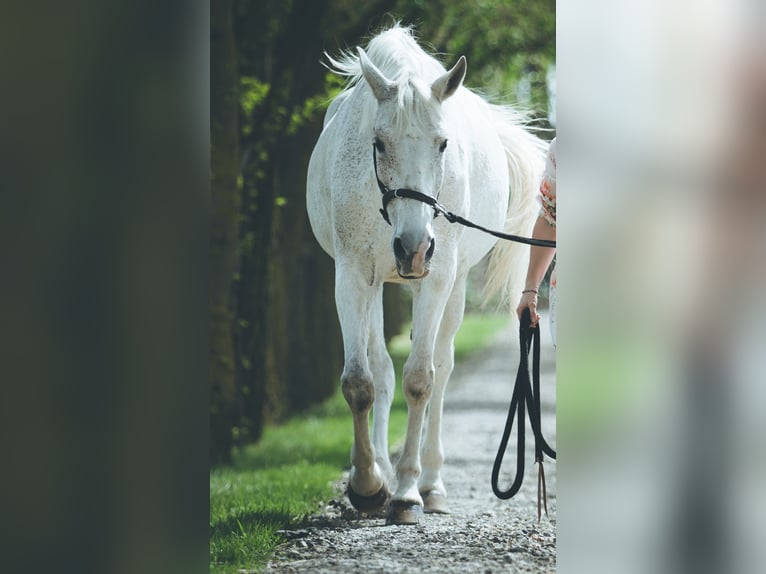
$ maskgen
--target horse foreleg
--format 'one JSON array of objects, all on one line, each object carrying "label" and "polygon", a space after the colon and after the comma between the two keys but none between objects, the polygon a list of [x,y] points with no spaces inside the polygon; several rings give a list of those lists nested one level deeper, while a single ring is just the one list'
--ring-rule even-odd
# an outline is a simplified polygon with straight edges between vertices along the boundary
[{"label": "horse foreleg", "polygon": [[375,450],[370,440],[369,425],[369,412],[375,399],[373,377],[368,360],[368,345],[370,338],[371,312],[376,294],[380,295],[380,289],[368,285],[364,278],[351,267],[337,265],[336,270],[336,281],[335,290],[336,302],[344,343],[344,368],[341,380],[343,395],[350,408],[353,417],[354,439],[351,451],[352,466],[348,488],[349,501],[360,511],[371,512],[382,508],[388,500],[388,491],[381,470],[375,461]]},{"label": "horse foreleg", "polygon": [[373,433],[372,437],[375,453],[375,460],[383,472],[387,484],[392,485],[395,478],[394,471],[389,459],[388,432],[390,410],[394,395],[395,385],[395,376],[393,364],[385,343],[383,323],[382,291],[379,300],[372,307],[369,349],[368,355],[373,376],[375,395],[373,406]]},{"label": "horse foreleg", "polygon": [[423,510],[423,501],[418,488],[418,480],[421,472],[420,455],[420,443],[425,411],[432,393],[434,382],[434,345],[449,291],[443,283],[434,282],[416,289],[413,306],[412,350],[404,366],[403,381],[403,388],[408,408],[408,418],[406,436],[402,453],[396,468],[397,478],[397,489],[392,499],[388,522],[392,524],[416,524]]},{"label": "horse foreleg", "polygon": [[443,410],[443,401],[446,387],[454,366],[454,338],[464,316],[466,277],[460,277],[456,281],[446,306],[439,329],[434,353],[435,365],[435,383],[428,410],[425,435],[421,451],[422,471],[419,482],[419,490],[423,499],[426,512],[449,513],[446,495],[446,491],[441,475],[441,471],[444,460],[444,451],[441,439],[441,433]]}]

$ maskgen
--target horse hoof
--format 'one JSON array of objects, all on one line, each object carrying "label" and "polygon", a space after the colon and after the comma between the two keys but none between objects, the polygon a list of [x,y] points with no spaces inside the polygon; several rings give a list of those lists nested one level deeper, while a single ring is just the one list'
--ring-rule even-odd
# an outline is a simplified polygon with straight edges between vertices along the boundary
[{"label": "horse hoof", "polygon": [[392,501],[389,507],[388,516],[386,522],[387,525],[413,525],[418,524],[423,515],[423,507],[419,504],[401,501]]},{"label": "horse hoof", "polygon": [[427,493],[421,493],[424,501],[424,511],[428,513],[449,514],[450,512],[446,495],[440,493],[436,491],[431,491]]},{"label": "horse hoof", "polygon": [[389,492],[384,484],[378,492],[372,495],[368,496],[359,495],[353,490],[349,483],[347,490],[347,495],[352,506],[360,512],[371,513],[381,510],[385,507],[389,499]]}]

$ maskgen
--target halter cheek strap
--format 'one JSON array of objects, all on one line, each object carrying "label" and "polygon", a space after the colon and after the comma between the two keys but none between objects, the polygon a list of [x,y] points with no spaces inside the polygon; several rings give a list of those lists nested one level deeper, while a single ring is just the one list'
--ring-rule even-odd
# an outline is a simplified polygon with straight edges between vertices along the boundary
[{"label": "halter cheek strap", "polygon": [[382,208],[379,210],[384,220],[391,226],[391,222],[387,210],[387,206],[393,198],[404,198],[415,199],[431,206],[434,210],[434,219],[441,213],[447,213],[446,209],[438,203],[435,198],[417,191],[405,188],[390,189],[381,181],[378,175],[377,164],[377,155],[375,146],[373,143],[373,151],[374,167],[377,184],[382,195]]}]

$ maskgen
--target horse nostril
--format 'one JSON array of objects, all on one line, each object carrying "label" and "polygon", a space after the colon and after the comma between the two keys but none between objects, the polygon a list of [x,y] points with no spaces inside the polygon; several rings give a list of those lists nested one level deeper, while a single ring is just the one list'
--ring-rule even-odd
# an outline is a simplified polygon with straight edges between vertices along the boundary
[{"label": "horse nostril", "polygon": [[393,242],[393,249],[395,257],[399,260],[405,260],[407,255],[400,238],[396,237]]},{"label": "horse nostril", "polygon": [[434,253],[435,247],[435,240],[431,239],[430,245],[426,253],[425,258],[426,261],[430,261]]}]

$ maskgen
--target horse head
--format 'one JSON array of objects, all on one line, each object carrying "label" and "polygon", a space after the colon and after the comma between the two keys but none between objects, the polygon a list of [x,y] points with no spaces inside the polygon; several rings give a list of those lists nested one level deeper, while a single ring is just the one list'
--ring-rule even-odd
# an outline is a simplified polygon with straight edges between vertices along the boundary
[{"label": "horse head", "polygon": [[[372,136],[376,174],[381,188],[414,190],[437,199],[443,185],[449,136],[447,123],[444,118],[443,103],[461,87],[466,71],[466,60],[462,56],[451,70],[428,83],[410,75],[395,81],[388,78],[370,60],[363,49],[359,47],[359,61],[363,75],[378,103]],[[426,277],[435,249],[435,241],[432,222],[435,214],[432,208],[423,202],[394,196],[397,201],[390,201],[384,209],[392,227],[392,248],[398,273],[402,278],[415,279]]]}]

